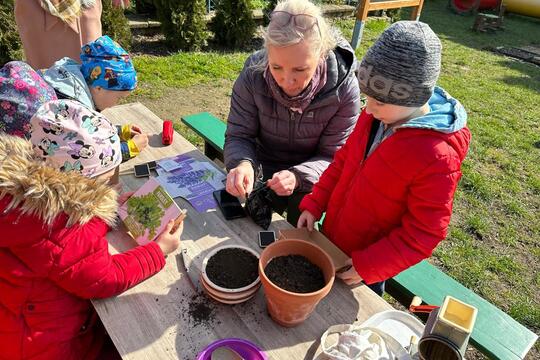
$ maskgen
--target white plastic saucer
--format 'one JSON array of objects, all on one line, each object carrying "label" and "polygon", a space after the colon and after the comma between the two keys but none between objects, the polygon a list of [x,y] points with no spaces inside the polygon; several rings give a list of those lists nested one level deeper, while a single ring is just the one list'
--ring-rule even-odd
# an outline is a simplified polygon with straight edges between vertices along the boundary
[{"label": "white plastic saucer", "polygon": [[362,327],[374,327],[388,334],[398,341],[406,349],[410,344],[411,336],[415,336],[420,339],[424,330],[424,325],[415,317],[402,311],[394,310],[390,310],[377,313],[372,316],[360,325]]}]

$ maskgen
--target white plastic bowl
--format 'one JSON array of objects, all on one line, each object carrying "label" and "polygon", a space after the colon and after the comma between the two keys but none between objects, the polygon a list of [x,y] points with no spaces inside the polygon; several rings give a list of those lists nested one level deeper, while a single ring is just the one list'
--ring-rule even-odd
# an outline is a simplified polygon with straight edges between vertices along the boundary
[{"label": "white plastic bowl", "polygon": [[233,289],[226,288],[219,286],[211,281],[208,276],[206,272],[206,267],[209,259],[214,255],[221,250],[229,248],[236,248],[245,250],[249,252],[259,259],[259,254],[251,248],[245,246],[239,245],[224,245],[214,249],[210,252],[207,255],[203,260],[202,267],[202,275],[207,285],[208,285],[214,289],[224,293],[234,293],[243,292],[250,289],[260,283],[260,278],[259,276],[250,284],[244,287]]}]

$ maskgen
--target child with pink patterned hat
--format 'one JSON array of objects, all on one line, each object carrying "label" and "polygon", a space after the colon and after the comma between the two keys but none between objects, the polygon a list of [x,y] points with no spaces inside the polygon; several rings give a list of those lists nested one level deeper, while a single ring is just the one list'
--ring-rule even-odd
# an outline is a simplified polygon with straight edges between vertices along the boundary
[{"label": "child with pink patterned hat", "polygon": [[183,227],[175,228],[172,220],[155,241],[120,254],[109,254],[106,234],[116,222],[118,206],[131,193],[119,196],[107,181],[121,161],[120,142],[116,129],[105,117],[77,102],[68,100],[55,100],[42,105],[31,119],[30,140],[0,132],[0,235],[0,345],[3,359],[108,359],[114,355],[106,345],[106,334],[89,299],[105,298],[117,295],[159,272],[165,266],[165,256],[178,248]]},{"label": "child with pink patterned hat", "polygon": [[31,120],[31,135],[30,139],[37,155],[43,158],[54,167],[64,171],[76,171],[87,177],[93,177],[112,172],[122,161],[119,136],[114,125],[100,113],[89,109],[78,102],[70,100],[55,100],[41,106]]}]

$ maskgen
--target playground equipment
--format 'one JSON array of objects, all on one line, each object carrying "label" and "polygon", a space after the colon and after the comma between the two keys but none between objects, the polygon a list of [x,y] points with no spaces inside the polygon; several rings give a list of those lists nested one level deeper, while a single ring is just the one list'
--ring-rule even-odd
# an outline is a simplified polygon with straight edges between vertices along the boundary
[{"label": "playground equipment", "polygon": [[369,11],[380,10],[393,9],[405,7],[412,7],[411,20],[415,20],[418,21],[423,7],[424,0],[385,0],[381,1],[365,0],[360,0],[358,3],[355,16],[356,20],[351,42],[352,49],[357,49],[361,41],[363,31],[368,14]]},{"label": "playground equipment", "polygon": [[540,1],[536,0],[504,0],[504,4],[507,12],[510,12],[519,14],[533,17],[540,18]]},{"label": "playground equipment", "polygon": [[471,14],[479,10],[489,10],[494,9],[497,7],[499,0],[449,0],[449,6],[452,10],[458,14],[462,15],[466,15]]},{"label": "playground equipment", "polygon": [[[449,7],[456,13],[463,15],[474,13],[480,10],[492,10],[498,7],[498,0],[449,0]],[[503,4],[507,12],[510,12],[528,16],[540,18],[540,1],[536,0],[503,0]]]},{"label": "playground equipment", "polygon": [[503,0],[497,0],[497,4],[496,6],[495,13],[491,13],[477,12],[475,20],[472,29],[479,32],[494,31],[503,29],[503,22],[505,10],[506,9],[504,5]]}]

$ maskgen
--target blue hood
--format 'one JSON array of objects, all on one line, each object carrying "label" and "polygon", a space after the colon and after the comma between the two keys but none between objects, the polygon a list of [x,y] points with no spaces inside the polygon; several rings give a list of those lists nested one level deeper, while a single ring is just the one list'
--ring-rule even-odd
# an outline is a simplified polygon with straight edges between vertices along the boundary
[{"label": "blue hood", "polygon": [[56,62],[51,68],[40,72],[42,76],[47,83],[54,88],[56,92],[63,94],[67,98],[77,101],[89,108],[95,111],[95,108],[89,88],[83,75],[80,70],[80,64],[73,60],[67,57],[66,57]]},{"label": "blue hood", "polygon": [[416,128],[429,129],[448,134],[456,132],[460,130],[466,126],[467,118],[467,114],[460,102],[449,95],[446,91],[439,87],[436,87],[433,94],[428,102],[430,108],[430,112],[423,116],[409,120],[397,128]]}]

